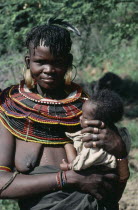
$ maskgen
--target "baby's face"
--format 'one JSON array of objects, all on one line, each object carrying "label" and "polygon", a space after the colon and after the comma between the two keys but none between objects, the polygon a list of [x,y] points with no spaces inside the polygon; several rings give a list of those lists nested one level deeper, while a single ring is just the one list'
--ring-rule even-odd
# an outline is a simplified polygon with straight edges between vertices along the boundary
[{"label": "baby's face", "polygon": [[88,101],[85,102],[82,107],[82,114],[80,118],[80,123],[82,128],[88,127],[87,126],[86,121],[94,120],[94,115],[97,105],[93,103],[88,100]]}]

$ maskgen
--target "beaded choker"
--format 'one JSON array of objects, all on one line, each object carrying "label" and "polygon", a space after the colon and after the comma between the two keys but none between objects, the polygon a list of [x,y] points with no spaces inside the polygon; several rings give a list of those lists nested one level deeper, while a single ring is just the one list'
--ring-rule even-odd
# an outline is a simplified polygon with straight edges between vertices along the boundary
[{"label": "beaded choker", "polygon": [[27,141],[36,142],[44,144],[63,144],[67,143],[71,141],[65,135],[65,133],[68,129],[70,127],[79,125],[79,118],[82,113],[81,109],[84,102],[88,97],[77,84],[73,83],[69,86],[66,87],[67,91],[68,91],[68,95],[65,99],[61,100],[57,100],[48,98],[43,98],[41,95],[31,92],[25,85],[23,80],[20,85],[16,85],[6,89],[1,93],[0,98],[0,120],[4,125],[12,134],[20,139]]}]

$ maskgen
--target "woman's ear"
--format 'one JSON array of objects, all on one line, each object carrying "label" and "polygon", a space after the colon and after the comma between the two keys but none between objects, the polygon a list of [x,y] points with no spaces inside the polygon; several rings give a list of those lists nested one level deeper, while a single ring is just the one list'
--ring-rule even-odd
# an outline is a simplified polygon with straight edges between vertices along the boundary
[{"label": "woman's ear", "polygon": [[30,56],[26,55],[28,56],[25,56],[25,61],[27,69],[31,68],[30,67]]}]

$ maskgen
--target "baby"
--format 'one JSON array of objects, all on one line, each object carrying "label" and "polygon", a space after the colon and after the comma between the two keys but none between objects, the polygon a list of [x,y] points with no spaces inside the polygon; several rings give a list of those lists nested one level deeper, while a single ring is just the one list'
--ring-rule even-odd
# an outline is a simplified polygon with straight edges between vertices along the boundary
[{"label": "baby", "polygon": [[[96,144],[93,144],[93,148],[86,148],[81,140],[85,135],[89,135],[89,133],[81,134],[81,130],[77,132],[73,133],[68,133],[66,132],[67,137],[73,140],[74,144],[66,144],[65,147],[68,163],[64,160],[63,159],[60,165],[60,166],[62,170],[69,170],[71,169],[77,171],[88,168],[92,166],[95,166],[100,165],[105,166],[108,168],[116,168],[116,158],[112,155],[108,153],[101,148],[96,148]],[[118,122],[122,118],[124,109],[122,101],[119,95],[112,91],[110,91],[106,89],[104,89],[93,95],[91,99],[87,100],[83,105],[82,110],[82,115],[80,118],[80,123],[82,128],[88,127],[87,126],[85,122],[87,120],[99,120],[103,122],[110,128],[114,127],[114,123]],[[96,137],[97,137],[98,134],[92,134]]]}]

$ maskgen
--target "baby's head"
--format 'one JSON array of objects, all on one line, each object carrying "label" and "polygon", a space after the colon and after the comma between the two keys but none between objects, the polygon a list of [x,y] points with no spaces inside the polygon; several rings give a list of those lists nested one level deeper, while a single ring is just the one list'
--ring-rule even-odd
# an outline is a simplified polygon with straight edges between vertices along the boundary
[{"label": "baby's head", "polygon": [[83,104],[82,111],[82,115],[80,118],[81,127],[83,128],[87,127],[85,120],[99,120],[105,122],[106,125],[110,127],[111,126],[115,123],[121,120],[124,111],[123,104],[122,100],[118,94],[112,91],[105,89],[104,89],[93,95],[92,98],[87,101]]}]

